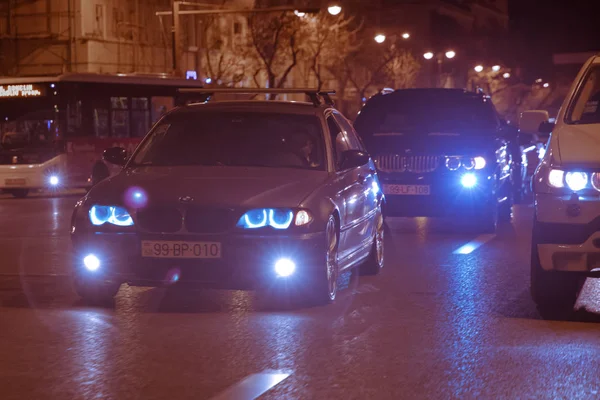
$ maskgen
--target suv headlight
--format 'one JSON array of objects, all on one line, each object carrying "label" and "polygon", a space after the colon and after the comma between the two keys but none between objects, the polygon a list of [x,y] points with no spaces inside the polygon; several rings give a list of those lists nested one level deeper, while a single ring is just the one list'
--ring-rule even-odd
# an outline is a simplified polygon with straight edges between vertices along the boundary
[{"label": "suv headlight", "polygon": [[450,156],[446,158],[445,165],[449,170],[454,171],[458,170],[461,166],[468,170],[473,170],[471,169],[479,170],[483,169],[487,165],[485,158],[481,156],[471,157],[462,157]]},{"label": "suv headlight", "polygon": [[100,226],[106,223],[122,227],[133,226],[134,222],[129,213],[124,207],[116,206],[93,205],[89,211],[89,219],[93,226]]},{"label": "suv headlight", "polygon": [[591,173],[591,180],[589,173],[582,171],[563,171],[565,170],[551,168],[548,173],[548,182],[549,186],[559,189],[565,188],[565,186],[573,192],[577,192],[590,187],[590,182],[592,187],[598,191],[600,191],[600,181],[598,173]]}]

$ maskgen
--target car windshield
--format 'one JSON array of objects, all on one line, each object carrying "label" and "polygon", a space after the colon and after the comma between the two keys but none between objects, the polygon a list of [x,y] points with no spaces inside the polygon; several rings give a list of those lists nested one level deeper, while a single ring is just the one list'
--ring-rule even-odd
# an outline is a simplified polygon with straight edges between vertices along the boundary
[{"label": "car windshield", "polygon": [[173,166],[254,166],[279,168],[324,169],[324,141],[320,122],[317,116],[275,113],[245,112],[202,112],[185,112],[171,115],[157,125],[145,140],[133,157],[132,165]]},{"label": "car windshield", "polygon": [[487,101],[483,101],[477,97],[468,97],[463,95],[434,93],[394,93],[377,99],[362,110],[356,122],[356,128],[361,135],[371,136],[388,135],[406,135],[450,132],[463,134],[478,133],[483,129],[492,129],[496,127],[497,121],[494,109]]},{"label": "car windshield", "polygon": [[600,67],[595,67],[589,71],[584,81],[577,94],[567,117],[567,122],[575,124],[595,124],[600,123],[600,110],[599,106],[600,98]]}]

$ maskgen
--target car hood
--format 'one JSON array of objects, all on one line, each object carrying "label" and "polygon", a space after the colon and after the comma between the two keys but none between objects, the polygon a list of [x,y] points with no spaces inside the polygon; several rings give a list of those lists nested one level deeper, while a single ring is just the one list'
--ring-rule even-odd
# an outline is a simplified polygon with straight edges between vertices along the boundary
[{"label": "car hood", "polygon": [[448,132],[444,132],[400,134],[377,134],[365,140],[368,147],[373,155],[388,153],[408,153],[416,155],[420,154],[433,155],[477,155],[487,152],[493,148],[495,137],[494,132],[485,131],[478,134],[463,134]]},{"label": "car hood", "polygon": [[89,192],[88,199],[93,202],[127,203],[134,190],[140,191],[150,204],[177,203],[181,197],[192,197],[191,204],[234,208],[241,207],[295,207],[328,178],[328,173],[323,171],[292,169],[251,167],[202,167],[142,167],[125,169],[117,175],[100,183]]},{"label": "car hood", "polygon": [[554,152],[554,154],[558,153],[559,161],[561,165],[577,165],[595,167],[600,167],[600,124],[588,124],[584,125],[563,125],[557,128],[553,134],[556,135],[558,146],[558,152]]}]

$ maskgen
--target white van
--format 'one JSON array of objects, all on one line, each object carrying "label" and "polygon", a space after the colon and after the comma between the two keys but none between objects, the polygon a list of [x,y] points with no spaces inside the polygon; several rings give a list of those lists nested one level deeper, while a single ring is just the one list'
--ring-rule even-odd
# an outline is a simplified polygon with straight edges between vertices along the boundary
[{"label": "white van", "polygon": [[547,121],[547,114],[539,111],[524,112],[520,121],[524,130],[537,129],[540,134],[549,134],[546,152],[537,168],[532,181],[532,188],[535,198],[535,213],[532,237],[531,266],[531,294],[538,307],[550,309],[573,306],[585,277],[600,277],[600,55],[589,59],[580,71],[561,108],[554,123]]}]

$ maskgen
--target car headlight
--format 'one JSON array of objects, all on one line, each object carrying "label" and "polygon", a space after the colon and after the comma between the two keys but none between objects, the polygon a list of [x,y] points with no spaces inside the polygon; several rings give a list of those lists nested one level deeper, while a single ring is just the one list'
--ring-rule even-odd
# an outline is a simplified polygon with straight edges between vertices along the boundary
[{"label": "car headlight", "polygon": [[114,206],[93,205],[89,211],[89,219],[93,226],[100,226],[106,223],[118,226],[125,227],[135,225],[129,213],[124,207]]},{"label": "car headlight", "polygon": [[583,189],[587,186],[588,182],[588,174],[584,172],[576,171],[572,171],[565,174],[565,181],[568,187],[575,192]]},{"label": "car headlight", "polygon": [[484,157],[480,156],[472,157],[462,157],[462,158],[451,156],[453,157],[446,157],[445,165],[449,170],[454,171],[458,170],[461,166],[468,170],[473,170],[471,169],[480,170],[486,167],[486,161]]},{"label": "car headlight", "polygon": [[297,226],[307,225],[313,220],[309,212],[305,210],[300,210],[296,212],[291,209],[253,209],[242,215],[237,224],[238,227],[246,229],[256,229],[270,227],[279,230],[284,230],[289,228],[293,223]]}]

